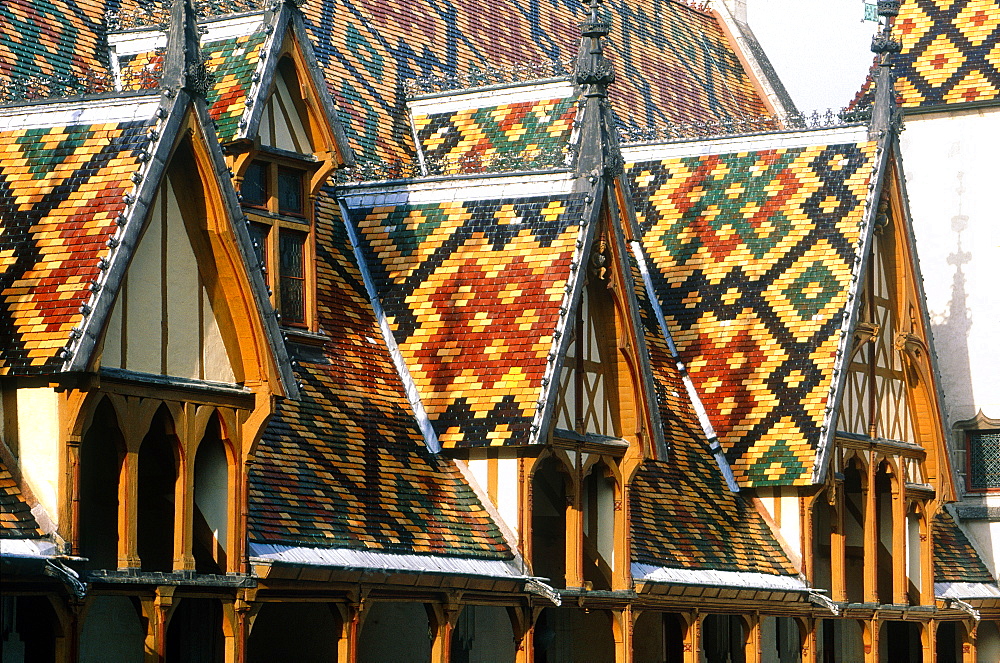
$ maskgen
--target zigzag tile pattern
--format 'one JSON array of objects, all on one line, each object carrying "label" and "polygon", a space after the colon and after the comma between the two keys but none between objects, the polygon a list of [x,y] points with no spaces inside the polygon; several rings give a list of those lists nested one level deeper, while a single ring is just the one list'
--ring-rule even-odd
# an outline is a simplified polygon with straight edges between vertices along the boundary
[{"label": "zigzag tile pattern", "polygon": [[652,260],[657,293],[675,341],[702,398],[741,486],[808,484],[830,390],[834,363],[869,180],[874,167],[875,143],[862,143],[671,159],[629,165],[628,172],[645,247]]},{"label": "zigzag tile pattern", "polygon": [[935,582],[984,583],[995,583],[994,579],[965,535],[948,512],[941,510],[935,516],[932,524],[933,542],[933,559]]},{"label": "zigzag tile pattern", "polygon": [[896,89],[902,95],[904,107],[930,107],[945,104],[997,100],[1000,96],[1000,3],[996,0],[904,0],[894,27],[902,42],[902,51],[895,60],[898,79]]},{"label": "zigzag tile pattern", "polygon": [[282,400],[258,448],[250,476],[250,540],[259,542],[372,549],[387,552],[429,554],[506,559],[512,557],[500,533],[452,461],[428,454],[375,320],[339,215],[325,199],[317,211],[317,268],[320,328],[337,331],[322,348],[291,347],[298,352],[298,379],[303,383],[300,401]]},{"label": "zigzag tile pattern", "polygon": [[111,4],[105,0],[10,0],[0,4],[0,79],[75,75],[84,78],[91,76],[107,76],[108,70],[102,46],[105,13]]},{"label": "zigzag tile pattern", "polygon": [[42,536],[42,532],[33,514],[24,500],[20,489],[12,474],[4,463],[0,461],[0,538],[36,538]]},{"label": "zigzag tile pattern", "polygon": [[780,575],[794,575],[796,571],[753,506],[742,497],[729,491],[707,445],[646,293],[641,277],[633,264],[633,279],[656,388],[658,404],[665,437],[670,445],[668,459],[646,460],[636,474],[631,491],[632,558],[635,562],[674,568],[756,572]]},{"label": "zigzag tile pattern", "polygon": [[494,170],[490,165],[509,157],[515,157],[527,164],[538,161],[541,167],[565,160],[577,110],[576,98],[565,98],[498,105],[453,112],[415,116],[413,120],[417,135],[418,148],[433,172],[475,172]]},{"label": "zigzag tile pattern", "polygon": [[[461,74],[473,69],[504,68],[532,63],[565,62],[576,56],[580,35],[578,24],[584,14],[582,4],[573,0],[500,0],[490,3],[487,12],[480,1],[462,0],[442,4],[431,0],[328,0],[304,5],[317,55],[324,69],[351,143],[361,160],[410,158],[413,142],[405,109],[403,80],[420,76]],[[612,37],[607,51],[621,77],[615,85],[615,107],[620,116],[642,126],[672,121],[689,121],[764,114],[766,110],[714,17],[671,0],[611,0],[604,5],[612,18]]]},{"label": "zigzag tile pattern", "polygon": [[115,233],[117,214],[125,209],[124,195],[132,189],[131,175],[140,167],[139,155],[146,142],[147,122],[126,122],[106,124],[17,130],[0,133],[0,215],[4,220],[0,232],[0,374],[53,372],[61,362],[56,353],[68,342],[71,330],[82,318],[79,308],[90,296],[89,284],[99,275],[98,259],[108,251],[105,242]]},{"label": "zigzag tile pattern", "polygon": [[262,54],[261,50],[268,36],[263,30],[252,34],[225,40],[203,44],[202,51],[206,67],[214,74],[215,80],[212,88],[206,96],[210,115],[216,123],[218,137],[220,142],[224,143],[235,138],[239,129],[239,121],[246,109],[246,98],[252,84],[251,79]]},{"label": "zigzag tile pattern", "polygon": [[565,292],[584,206],[583,193],[515,199],[401,205],[351,211],[360,231],[364,252],[389,323],[443,447],[519,445],[527,443]]}]

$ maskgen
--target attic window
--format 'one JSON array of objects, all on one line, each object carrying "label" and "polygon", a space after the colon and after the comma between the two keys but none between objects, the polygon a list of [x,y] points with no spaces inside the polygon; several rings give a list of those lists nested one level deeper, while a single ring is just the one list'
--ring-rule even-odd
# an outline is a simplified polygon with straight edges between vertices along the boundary
[{"label": "attic window", "polygon": [[303,172],[292,168],[280,167],[277,174],[278,192],[278,210],[280,214],[300,215],[304,214]]},{"label": "attic window", "polygon": [[255,161],[250,164],[243,178],[241,189],[241,193],[243,204],[255,207],[266,208],[268,201],[268,164],[263,162]]}]

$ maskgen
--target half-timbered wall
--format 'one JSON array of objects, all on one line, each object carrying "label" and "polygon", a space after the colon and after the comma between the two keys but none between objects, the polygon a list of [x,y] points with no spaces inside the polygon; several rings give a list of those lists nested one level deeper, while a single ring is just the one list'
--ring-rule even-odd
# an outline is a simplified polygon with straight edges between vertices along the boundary
[{"label": "half-timbered wall", "polygon": [[166,182],[152,204],[148,224],[126,276],[108,324],[103,347],[102,366],[139,372],[227,383],[236,383],[233,367],[226,349],[208,289],[189,235],[191,224],[184,219],[174,186]]}]

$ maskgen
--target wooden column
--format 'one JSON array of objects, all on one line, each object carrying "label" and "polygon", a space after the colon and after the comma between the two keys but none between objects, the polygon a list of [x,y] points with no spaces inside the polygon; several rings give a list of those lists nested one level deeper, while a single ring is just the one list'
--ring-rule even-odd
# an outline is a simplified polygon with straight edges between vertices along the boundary
[{"label": "wooden column", "polygon": [[822,622],[820,619],[810,618],[795,618],[795,622],[799,628],[800,642],[802,643],[800,663],[817,663],[817,654],[819,647],[820,630]]},{"label": "wooden column", "polygon": [[573,470],[574,481],[567,487],[566,526],[566,539],[565,543],[566,563],[566,588],[582,588],[584,583],[583,552],[583,522],[582,495],[583,489],[582,464],[581,454],[578,450],[573,456],[575,463]]},{"label": "wooden column", "polygon": [[700,663],[702,656],[702,629],[703,615],[696,611],[690,623],[685,640],[684,647],[684,663]]},{"label": "wooden column", "polygon": [[431,663],[450,663],[451,657],[451,645],[453,629],[462,607],[456,603],[449,602],[445,604],[425,604],[429,616],[430,626],[433,635],[431,657]]},{"label": "wooden column", "polygon": [[833,512],[833,521],[831,525],[830,543],[831,547],[831,600],[842,602],[847,600],[846,579],[846,552],[845,509],[846,500],[842,483],[837,483],[834,488],[835,492],[835,498]]},{"label": "wooden column", "polygon": [[759,614],[755,613],[741,618],[747,631],[745,647],[744,646],[746,663],[762,663],[762,648],[763,646],[761,634],[761,618]]},{"label": "wooden column", "polygon": [[892,530],[893,540],[892,552],[893,558],[893,602],[898,605],[908,605],[907,550],[907,540],[908,536],[907,527],[905,491],[904,479],[901,471],[897,470],[892,482],[892,510],[893,526]]},{"label": "wooden column", "polygon": [[871,461],[868,465],[865,499],[864,548],[863,554],[864,574],[864,598],[867,603],[878,603],[877,570],[879,538],[876,503],[874,452],[870,456]]},{"label": "wooden column", "polygon": [[138,442],[134,447],[130,444],[128,451],[123,459],[119,483],[118,500],[118,568],[140,568],[140,561],[137,550],[138,483]]},{"label": "wooden column", "polygon": [[615,641],[615,659],[616,663],[630,663],[633,659],[633,632],[634,622],[636,615],[633,611],[631,605],[627,605],[621,610],[617,610],[611,611],[615,627],[613,630]]},{"label": "wooden column", "polygon": [[865,632],[867,636],[864,641],[864,648],[865,654],[864,663],[879,663],[879,651],[880,623],[877,617],[864,623]]}]

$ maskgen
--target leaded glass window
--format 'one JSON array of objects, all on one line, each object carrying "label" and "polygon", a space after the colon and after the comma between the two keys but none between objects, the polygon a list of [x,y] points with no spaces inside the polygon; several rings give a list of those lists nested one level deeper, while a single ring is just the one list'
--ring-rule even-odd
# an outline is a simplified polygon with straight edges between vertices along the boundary
[{"label": "leaded glass window", "polygon": [[987,431],[972,431],[968,432],[969,450],[969,472],[968,481],[970,490],[985,490],[1000,489],[1000,430],[991,430]]}]

